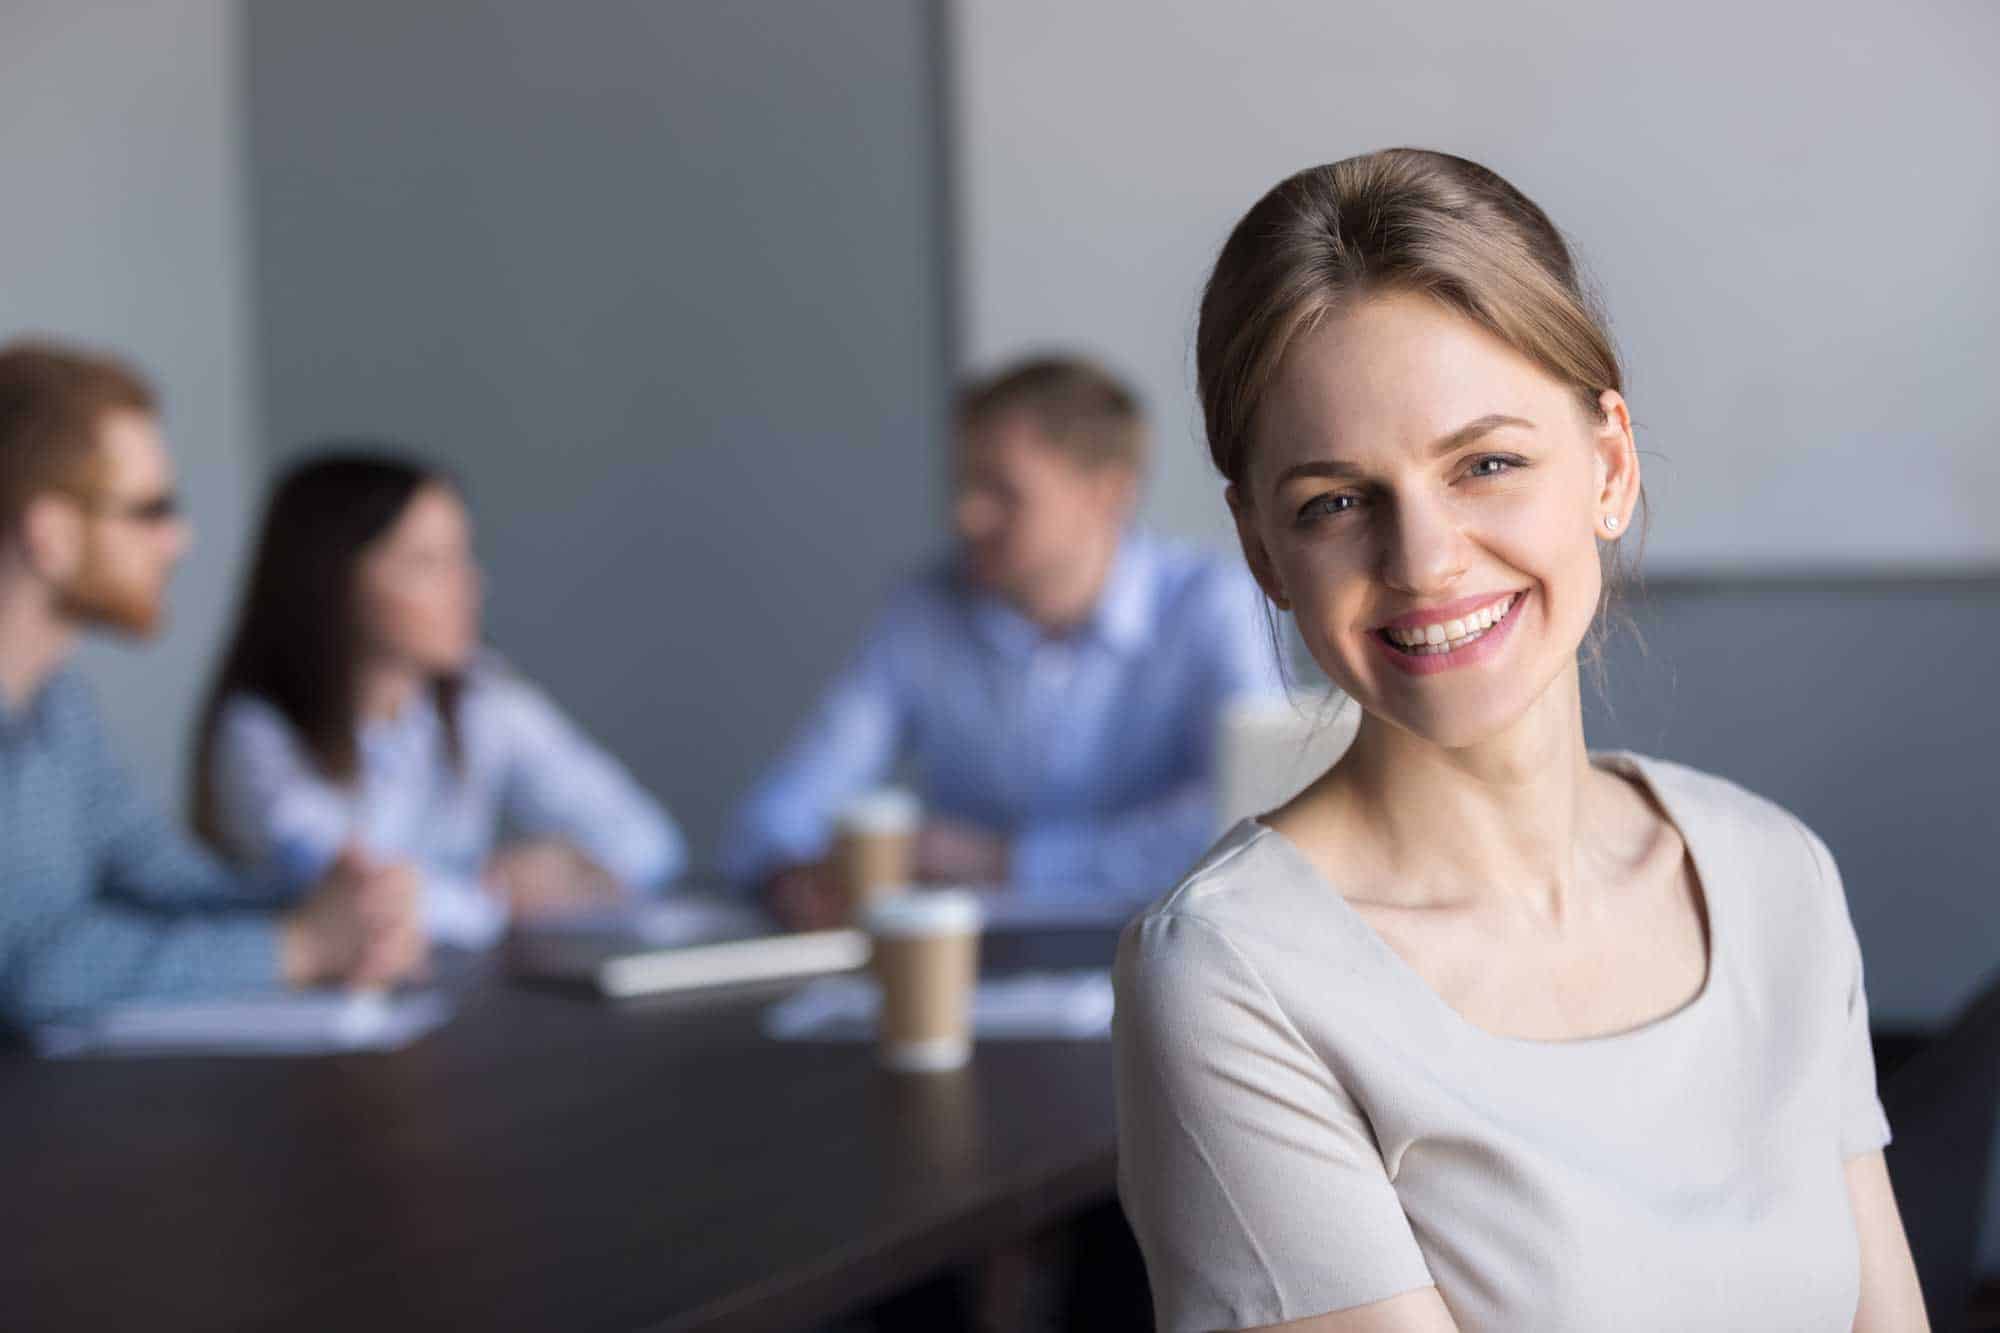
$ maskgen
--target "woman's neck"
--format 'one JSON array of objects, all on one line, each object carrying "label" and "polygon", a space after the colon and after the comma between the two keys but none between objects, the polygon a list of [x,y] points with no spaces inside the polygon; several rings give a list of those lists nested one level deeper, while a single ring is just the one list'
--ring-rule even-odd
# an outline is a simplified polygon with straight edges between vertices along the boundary
[{"label": "woman's neck", "polygon": [[426,680],[421,673],[403,666],[378,665],[363,668],[359,686],[357,708],[357,721],[363,724],[396,720],[422,688]]},{"label": "woman's neck", "polygon": [[1594,861],[1607,792],[1605,776],[1592,768],[1584,739],[1577,673],[1572,667],[1512,727],[1475,745],[1448,749],[1366,714],[1348,753],[1302,800],[1298,814],[1332,838],[1328,845],[1368,849],[1381,883],[1402,886],[1414,902],[1501,905],[1509,900],[1556,925],[1562,923]]}]

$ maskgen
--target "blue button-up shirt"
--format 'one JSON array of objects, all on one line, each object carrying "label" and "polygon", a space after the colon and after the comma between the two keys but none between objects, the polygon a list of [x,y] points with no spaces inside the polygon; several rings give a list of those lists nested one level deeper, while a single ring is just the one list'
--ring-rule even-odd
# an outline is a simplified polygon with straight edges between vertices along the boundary
[{"label": "blue button-up shirt", "polygon": [[827,850],[833,818],[846,801],[906,770],[932,813],[979,824],[1009,837],[1015,886],[1057,896],[1143,899],[1169,889],[1216,834],[1212,774],[1217,718],[1230,697],[1282,690],[1261,596],[1239,563],[1135,533],[1124,539],[1092,617],[1074,632],[1053,637],[1004,602],[968,588],[950,567],[917,581],[894,597],[785,753],[744,802],[725,841],[723,869],[739,881],[755,882],[782,865],[817,859]]},{"label": "blue button-up shirt", "polygon": [[193,998],[274,986],[280,982],[276,927],[270,915],[248,910],[266,900],[262,890],[228,872],[139,794],[111,754],[86,683],[75,669],[64,669],[18,710],[0,704],[0,1017],[19,1027],[72,1015],[113,1001],[156,998]]}]

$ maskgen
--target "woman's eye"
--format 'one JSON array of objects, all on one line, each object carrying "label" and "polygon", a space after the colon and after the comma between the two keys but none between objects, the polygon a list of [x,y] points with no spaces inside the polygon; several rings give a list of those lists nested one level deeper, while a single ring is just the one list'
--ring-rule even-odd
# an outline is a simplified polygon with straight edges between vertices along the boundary
[{"label": "woman's eye", "polygon": [[1513,470],[1517,465],[1514,460],[1501,456],[1484,456],[1474,461],[1468,470],[1468,474],[1475,477],[1488,477],[1500,475]]}]

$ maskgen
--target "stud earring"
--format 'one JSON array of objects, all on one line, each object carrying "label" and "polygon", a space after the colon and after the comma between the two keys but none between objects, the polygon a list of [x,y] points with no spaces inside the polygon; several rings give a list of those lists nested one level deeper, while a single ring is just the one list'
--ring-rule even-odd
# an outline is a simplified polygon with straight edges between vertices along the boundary
[{"label": "stud earring", "polygon": [[1615,532],[1619,525],[1619,519],[1614,515],[1606,515],[1603,520],[1605,528],[1609,531]]}]

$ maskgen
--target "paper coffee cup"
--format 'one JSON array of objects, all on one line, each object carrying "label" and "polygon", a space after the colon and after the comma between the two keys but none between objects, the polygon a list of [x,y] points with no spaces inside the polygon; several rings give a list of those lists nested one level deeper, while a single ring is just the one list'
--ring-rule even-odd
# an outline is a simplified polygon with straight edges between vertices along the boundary
[{"label": "paper coffee cup", "polygon": [[981,910],[974,895],[960,890],[908,892],[879,900],[868,909],[864,922],[873,938],[874,970],[882,989],[879,1048],[884,1065],[897,1071],[939,1071],[959,1068],[969,1060],[972,1046],[971,1006],[977,979]]},{"label": "paper coffee cup", "polygon": [[911,793],[898,788],[884,788],[867,793],[842,808],[835,825],[834,857],[844,896],[848,921],[859,921],[872,904],[908,883],[912,877],[916,836],[921,823],[921,805]]}]

